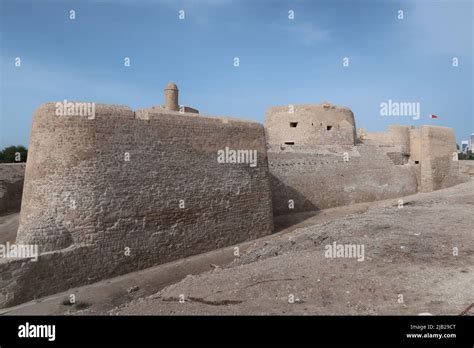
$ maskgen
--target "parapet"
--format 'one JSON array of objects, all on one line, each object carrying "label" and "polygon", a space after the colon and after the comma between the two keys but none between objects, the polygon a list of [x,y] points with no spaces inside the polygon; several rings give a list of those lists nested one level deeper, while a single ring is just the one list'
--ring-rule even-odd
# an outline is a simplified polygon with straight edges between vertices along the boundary
[{"label": "parapet", "polygon": [[173,117],[176,118],[174,122],[178,123],[183,122],[183,119],[191,119],[195,122],[200,122],[203,124],[207,123],[224,126],[234,126],[256,128],[264,130],[264,126],[257,121],[221,115],[214,115],[200,114],[196,112],[169,111],[160,106],[154,106],[150,108],[138,109],[135,112],[135,118],[142,120],[147,120],[151,121],[161,119],[169,119]]},{"label": "parapet", "polygon": [[43,104],[36,109],[34,115],[34,119],[42,114],[54,115],[60,117],[71,119],[74,117],[77,119],[85,118],[92,119],[96,116],[128,117],[133,118],[133,112],[129,106],[98,103],[87,101],[74,101],[62,100],[64,101],[52,102],[48,102]]}]

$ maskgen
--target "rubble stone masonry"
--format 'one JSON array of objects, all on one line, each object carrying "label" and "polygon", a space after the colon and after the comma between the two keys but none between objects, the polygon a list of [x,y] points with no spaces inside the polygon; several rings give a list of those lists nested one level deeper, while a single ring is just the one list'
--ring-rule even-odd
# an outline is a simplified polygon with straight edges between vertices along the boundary
[{"label": "rubble stone masonry", "polygon": [[[35,113],[32,127],[19,227],[16,244],[38,244],[41,254],[38,261],[20,260],[0,260],[0,306],[11,305],[87,283],[235,244],[270,234],[273,228],[271,197],[268,176],[268,164],[263,126],[254,122],[161,110],[141,110],[135,113],[128,107],[97,104],[95,118],[76,116],[55,116],[55,103],[49,103],[41,106]],[[245,163],[217,163],[217,152],[226,147],[238,150],[256,150],[258,159],[255,168]]]}]

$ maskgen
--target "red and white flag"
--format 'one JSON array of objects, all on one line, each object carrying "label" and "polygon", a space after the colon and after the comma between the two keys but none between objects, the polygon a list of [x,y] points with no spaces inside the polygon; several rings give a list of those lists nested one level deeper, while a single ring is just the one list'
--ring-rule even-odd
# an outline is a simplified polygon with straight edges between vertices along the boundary
[{"label": "red and white flag", "polygon": [[430,118],[433,119],[438,118],[438,116],[433,114],[430,114]]}]

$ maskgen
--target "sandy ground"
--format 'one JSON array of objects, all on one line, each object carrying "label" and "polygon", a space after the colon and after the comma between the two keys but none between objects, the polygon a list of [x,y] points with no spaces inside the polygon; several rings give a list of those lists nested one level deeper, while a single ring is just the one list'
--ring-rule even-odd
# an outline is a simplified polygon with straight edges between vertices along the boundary
[{"label": "sandy ground", "polygon": [[[239,245],[240,257],[234,256],[234,248],[227,248],[67,291],[59,294],[0,311],[9,314],[110,314],[114,315],[221,314],[353,314],[417,314],[425,312],[436,314],[460,314],[474,302],[474,181],[448,189],[405,197],[403,209],[398,207],[398,199],[347,206],[309,213],[294,214],[276,218],[277,234]],[[329,258],[325,256],[326,246],[334,243],[364,246],[363,261],[348,257]],[[62,303],[73,292],[79,301],[88,305],[82,310]],[[139,288],[129,294],[128,289],[135,286]]]},{"label": "sandy ground", "polygon": [[[474,181],[444,190],[412,196],[405,200],[404,207],[400,209],[397,204],[386,202],[375,205],[363,213],[353,214],[334,220],[296,230],[290,233],[275,236],[269,240],[255,242],[244,255],[226,267],[196,276],[190,276],[150,297],[137,300],[111,311],[112,314],[344,314],[352,315],[365,314],[417,314],[427,312],[434,314],[459,314],[474,302]],[[363,262],[353,258],[325,258],[325,246],[334,242],[342,244],[353,244],[364,245],[365,257]]]}]

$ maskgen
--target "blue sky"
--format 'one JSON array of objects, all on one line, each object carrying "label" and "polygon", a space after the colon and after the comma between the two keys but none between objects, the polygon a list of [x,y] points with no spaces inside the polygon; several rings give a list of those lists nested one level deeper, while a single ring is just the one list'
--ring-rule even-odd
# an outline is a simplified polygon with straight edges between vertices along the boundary
[{"label": "blue sky", "polygon": [[[473,71],[473,2],[469,0],[434,1],[426,0],[393,1],[365,0],[272,1],[260,0],[0,0],[1,45],[0,122],[0,147],[15,144],[27,145],[33,111],[44,102],[68,100],[87,101],[128,105],[135,109],[163,103],[162,90],[169,80],[176,82],[180,90],[180,103],[198,108],[202,114],[234,116],[263,122],[266,108],[276,105],[329,102],[350,107],[355,113],[357,126],[373,131],[382,131],[390,124],[433,124],[455,128],[458,144],[474,132]],[[416,121],[408,117],[384,117],[380,115],[380,103],[388,100],[421,103],[421,119]],[[76,20],[69,20],[69,10],[76,10]],[[124,67],[124,57],[131,57],[131,67]],[[452,57],[459,57],[459,67],[452,67]],[[294,20],[288,20],[288,10],[296,12]],[[343,67],[342,59],[349,56],[349,67]],[[398,10],[404,10],[404,20],[398,20]],[[15,67],[15,57],[21,57],[21,67]],[[234,57],[240,57],[240,67],[234,67]],[[179,10],[184,10],[186,19],[178,19]],[[439,119],[429,119],[428,114],[437,114]]]}]

